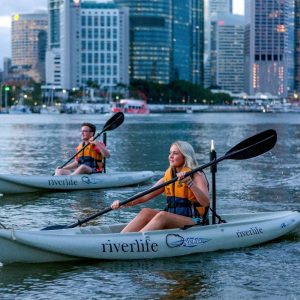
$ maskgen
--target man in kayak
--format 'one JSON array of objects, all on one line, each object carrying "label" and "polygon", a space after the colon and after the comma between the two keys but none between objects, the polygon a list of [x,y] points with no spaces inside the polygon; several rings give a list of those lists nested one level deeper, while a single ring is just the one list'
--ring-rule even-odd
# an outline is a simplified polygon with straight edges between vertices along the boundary
[{"label": "man in kayak", "polygon": [[[163,193],[165,194],[167,202],[167,206],[164,211],[160,211],[149,208],[143,208],[137,216],[124,228],[122,232],[133,232],[175,228],[181,227],[188,225],[202,224],[204,225],[208,224],[208,215],[210,203],[208,186],[208,182],[203,172],[197,172],[190,176],[183,178],[185,173],[198,166],[193,148],[189,143],[182,141],[177,141],[171,145],[169,156],[169,167],[165,173],[164,177],[157,181],[154,186],[160,185],[176,176],[179,178],[176,182],[156,190],[129,203],[121,207],[131,206],[146,202],[155,197]],[[112,210],[120,208],[120,201],[116,199],[111,206]]]},{"label": "man in kayak", "polygon": [[76,151],[78,152],[84,147],[86,148],[76,155],[75,160],[71,163],[67,165],[62,168],[57,168],[55,171],[55,175],[69,175],[88,174],[102,172],[102,161],[104,157],[109,159],[110,154],[106,147],[104,143],[93,139],[96,131],[96,126],[90,123],[82,123],[81,126],[81,134],[82,142],[77,146]]}]

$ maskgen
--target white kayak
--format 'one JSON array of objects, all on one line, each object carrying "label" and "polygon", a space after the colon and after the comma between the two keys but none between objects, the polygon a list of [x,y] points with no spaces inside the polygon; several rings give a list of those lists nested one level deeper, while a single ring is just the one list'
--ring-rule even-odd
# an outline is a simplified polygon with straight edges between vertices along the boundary
[{"label": "white kayak", "polygon": [[88,259],[103,260],[119,260],[148,259],[180,256],[207,252],[253,246],[273,240],[293,231],[300,225],[300,213],[296,211],[279,211],[277,212],[269,212],[223,215],[222,216],[228,223],[203,226],[198,225],[184,229],[158,230],[141,233],[119,233],[125,224],[108,225],[91,227],[78,227],[70,229],[50,230],[24,230],[0,229],[0,262],[5,264],[18,262],[33,263],[76,260]]},{"label": "white kayak", "polygon": [[154,172],[150,171],[134,171],[132,172],[126,172],[100,173],[89,175],[85,174],[73,176],[62,176],[40,175],[12,175],[0,174],[0,193],[5,194],[19,193],[43,191],[51,191],[74,190],[95,189],[121,187],[138,184],[148,180],[154,176]]}]

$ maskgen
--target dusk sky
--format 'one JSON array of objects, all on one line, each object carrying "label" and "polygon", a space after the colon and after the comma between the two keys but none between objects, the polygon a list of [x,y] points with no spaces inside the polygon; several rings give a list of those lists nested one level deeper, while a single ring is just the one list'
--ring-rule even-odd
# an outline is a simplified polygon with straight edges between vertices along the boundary
[{"label": "dusk sky", "polygon": [[[47,0],[1,0],[0,21],[0,39],[1,43],[0,52],[0,69],[3,69],[3,57],[11,57],[11,47],[10,34],[11,20],[11,16],[17,13],[30,13],[42,10],[46,11],[47,7]],[[244,0],[234,0],[234,12],[239,14],[243,14],[244,10]]]}]

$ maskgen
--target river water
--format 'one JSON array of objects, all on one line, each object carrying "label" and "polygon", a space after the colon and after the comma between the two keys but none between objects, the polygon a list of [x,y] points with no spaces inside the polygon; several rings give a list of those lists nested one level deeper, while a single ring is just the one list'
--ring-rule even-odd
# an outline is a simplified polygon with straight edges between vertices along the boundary
[{"label": "river water", "polygon": [[[5,265],[0,267],[0,299],[7,299],[262,299],[300,299],[300,230],[273,242],[250,248],[173,258],[155,260],[110,262],[76,262],[66,263]],[[218,156],[222,156],[232,147],[244,139],[266,129],[276,129],[279,141],[270,152],[255,158],[239,161],[225,160],[218,165],[217,180],[217,213],[283,210],[300,210],[300,118],[298,114],[224,113],[201,113],[197,114],[157,114],[146,116],[126,116],[123,125],[108,133],[107,142],[112,157],[107,161],[107,171],[150,170],[155,171],[157,180],[168,166],[168,153],[170,144],[177,139],[186,140],[194,146],[200,165],[209,162],[210,143],[213,138]],[[80,138],[80,124],[85,121],[95,123],[100,132],[109,115],[0,115],[0,173],[21,174],[51,174],[53,170],[71,157]],[[116,189],[52,193],[32,193],[16,195],[0,195],[0,222],[6,226],[19,229],[40,228],[55,224],[70,224],[110,205],[113,199],[123,200],[151,186],[155,180],[140,186]],[[108,224],[130,220],[142,208],[137,206],[125,210],[109,212],[88,224]],[[160,209],[164,207],[164,199],[161,197],[144,205]],[[206,174],[210,180],[210,174],[208,169]]]}]

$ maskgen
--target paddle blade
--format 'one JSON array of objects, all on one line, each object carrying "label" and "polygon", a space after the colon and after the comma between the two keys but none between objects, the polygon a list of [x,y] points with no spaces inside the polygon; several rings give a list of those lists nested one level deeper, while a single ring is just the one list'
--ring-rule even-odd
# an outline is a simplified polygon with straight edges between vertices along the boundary
[{"label": "paddle blade", "polygon": [[225,155],[226,158],[237,160],[247,159],[258,156],[272,149],[276,143],[277,139],[277,134],[275,130],[269,129],[251,137],[241,142],[228,151]]},{"label": "paddle blade", "polygon": [[107,121],[103,128],[102,132],[109,131],[114,129],[120,126],[124,121],[124,114],[121,112],[117,112]]}]

